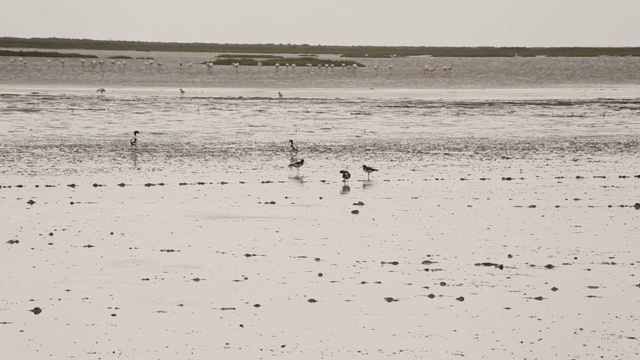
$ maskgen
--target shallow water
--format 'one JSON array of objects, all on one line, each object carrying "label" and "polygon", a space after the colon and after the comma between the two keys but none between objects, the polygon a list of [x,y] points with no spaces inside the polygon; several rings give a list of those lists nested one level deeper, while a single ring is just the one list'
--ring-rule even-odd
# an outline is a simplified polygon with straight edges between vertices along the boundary
[{"label": "shallow water", "polygon": [[[72,63],[48,65],[45,59],[29,59],[28,69],[2,61],[0,92],[0,274],[0,336],[13,346],[3,351],[8,358],[72,358],[111,359],[172,358],[409,358],[636,358],[640,350],[637,333],[640,254],[637,242],[640,176],[637,60],[629,58],[562,59],[394,59],[394,73],[376,75],[367,67],[354,76],[303,72],[274,75],[273,69],[207,70],[177,70],[177,61],[206,60],[205,54],[153,54],[164,68],[151,70],[136,62],[100,72]],[[426,61],[454,63],[453,78],[423,77],[419,67]],[[288,168],[291,157],[306,159],[299,171]],[[134,129],[142,131],[135,149],[128,144]],[[361,168],[363,163],[380,169],[368,178]],[[353,177],[346,183],[340,179],[340,169],[348,169]],[[300,151],[291,154],[287,140],[293,139]],[[103,96],[95,93],[98,86],[108,87]],[[28,312],[37,306],[43,313]]]}]

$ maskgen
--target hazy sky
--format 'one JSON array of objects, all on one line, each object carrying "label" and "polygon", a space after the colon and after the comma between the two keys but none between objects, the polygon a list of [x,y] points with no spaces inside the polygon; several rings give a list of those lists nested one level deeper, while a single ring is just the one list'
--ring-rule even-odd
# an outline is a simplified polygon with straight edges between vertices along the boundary
[{"label": "hazy sky", "polygon": [[7,0],[0,3],[0,36],[31,37],[53,37],[173,42],[240,43],[278,43],[340,45],[478,46],[640,46],[640,0],[391,0],[385,1],[367,0],[324,0],[320,1],[288,0],[265,1],[255,0],[154,0],[110,0],[104,1],[82,0]]}]

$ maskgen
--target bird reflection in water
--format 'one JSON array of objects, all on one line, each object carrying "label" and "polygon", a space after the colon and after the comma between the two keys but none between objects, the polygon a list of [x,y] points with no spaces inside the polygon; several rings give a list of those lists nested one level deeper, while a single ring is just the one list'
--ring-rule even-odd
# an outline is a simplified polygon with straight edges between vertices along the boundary
[{"label": "bird reflection in water", "polygon": [[133,149],[130,152],[131,159],[133,163],[133,170],[137,170],[138,168],[138,152]]},{"label": "bird reflection in water", "polygon": [[349,178],[350,180],[351,174],[346,170],[341,170],[340,172],[342,176],[343,185],[342,185],[341,189],[340,194],[348,194],[350,191],[350,187],[348,183]]}]

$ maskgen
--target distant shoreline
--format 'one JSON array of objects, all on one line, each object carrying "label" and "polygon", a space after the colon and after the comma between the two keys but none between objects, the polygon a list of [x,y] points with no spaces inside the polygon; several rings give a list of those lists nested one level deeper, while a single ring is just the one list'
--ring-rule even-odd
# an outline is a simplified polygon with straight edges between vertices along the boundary
[{"label": "distant shoreline", "polygon": [[0,37],[0,48],[55,49],[128,51],[204,52],[219,53],[258,54],[336,54],[346,57],[364,57],[381,58],[415,56],[450,57],[533,57],[541,56],[556,57],[586,57],[609,56],[640,56],[640,47],[613,47],[609,48],[591,47],[435,47],[425,46],[421,47],[413,46],[345,46],[294,44],[229,44],[122,41],[116,41],[81,39],[43,38],[24,38]]}]

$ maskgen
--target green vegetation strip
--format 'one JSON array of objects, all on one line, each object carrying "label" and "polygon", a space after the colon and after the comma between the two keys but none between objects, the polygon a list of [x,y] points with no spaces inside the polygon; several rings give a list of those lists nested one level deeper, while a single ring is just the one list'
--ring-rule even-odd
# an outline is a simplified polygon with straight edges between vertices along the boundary
[{"label": "green vegetation strip", "polygon": [[335,46],[300,44],[218,44],[196,43],[172,43],[121,41],[110,41],[78,39],[42,38],[32,38],[28,39],[5,37],[0,39],[0,48],[70,49],[129,51],[164,51],[199,52],[242,54],[305,54],[309,56],[313,54],[341,54],[345,57],[388,57],[421,56],[428,55],[436,57],[512,57],[516,55],[524,57],[543,56],[583,57],[590,56],[640,56],[640,47],[608,48],[580,47],[529,48],[525,47],[454,47],[406,46]]},{"label": "green vegetation strip", "polygon": [[60,58],[97,58],[97,56],[93,55],[70,53],[49,52],[31,51],[20,51],[0,50],[0,56],[28,57],[37,57]]}]

